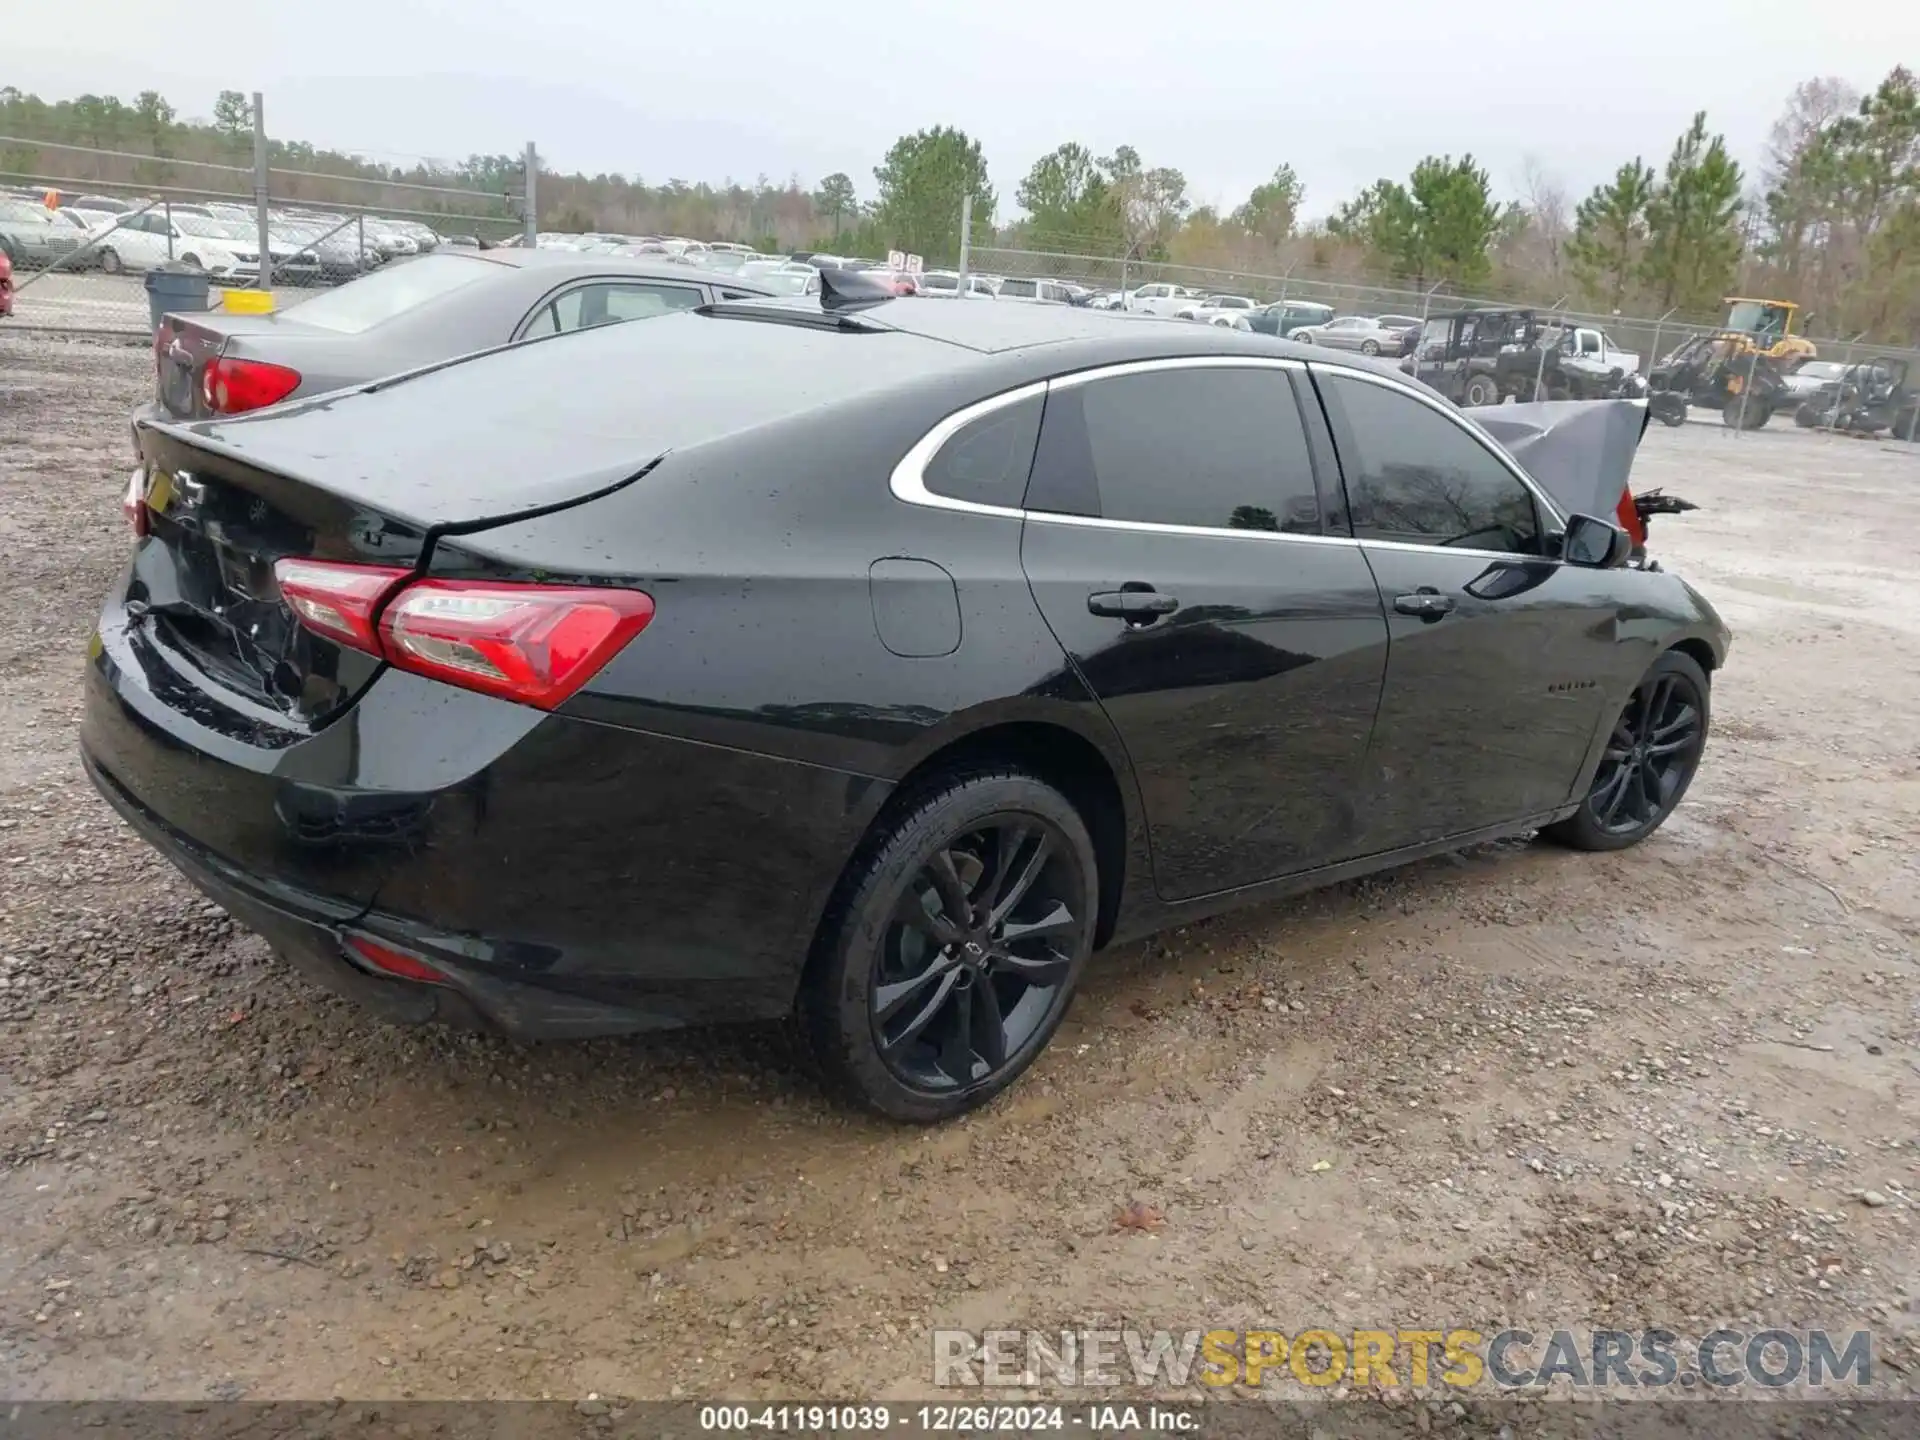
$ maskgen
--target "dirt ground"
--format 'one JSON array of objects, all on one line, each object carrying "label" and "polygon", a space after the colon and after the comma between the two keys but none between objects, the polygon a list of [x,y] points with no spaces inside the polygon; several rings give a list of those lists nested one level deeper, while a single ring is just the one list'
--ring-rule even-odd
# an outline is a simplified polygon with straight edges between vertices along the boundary
[{"label": "dirt ground", "polygon": [[[1652,842],[1617,857],[1506,843],[1183,931],[1102,957],[1052,1050],[1014,1092],[971,1120],[936,1132],[890,1128],[824,1102],[766,1030],[532,1048],[437,1031],[384,1029],[288,972],[128,833],[82,779],[73,743],[84,647],[97,602],[127,549],[117,500],[130,460],[126,414],[151,382],[144,349],[0,337],[0,655],[0,1391],[14,1397],[913,1397],[931,1393],[931,1327],[1473,1326],[1872,1327],[1879,1378],[1901,1388],[1920,1357],[1920,968],[1920,451],[1779,429],[1739,438],[1710,425],[1650,433],[1635,473],[1704,507],[1655,524],[1654,552],[1701,584],[1737,632],[1706,760],[1684,807]],[[1156,1232],[1114,1228],[1133,1201],[1164,1217]]]}]

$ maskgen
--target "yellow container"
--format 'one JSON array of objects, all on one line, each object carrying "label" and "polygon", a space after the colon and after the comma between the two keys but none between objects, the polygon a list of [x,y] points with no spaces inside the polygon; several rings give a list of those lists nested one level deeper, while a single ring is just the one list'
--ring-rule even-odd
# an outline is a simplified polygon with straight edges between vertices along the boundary
[{"label": "yellow container", "polygon": [[224,308],[231,313],[242,314],[270,314],[275,311],[273,292],[251,289],[228,289],[224,296]]}]

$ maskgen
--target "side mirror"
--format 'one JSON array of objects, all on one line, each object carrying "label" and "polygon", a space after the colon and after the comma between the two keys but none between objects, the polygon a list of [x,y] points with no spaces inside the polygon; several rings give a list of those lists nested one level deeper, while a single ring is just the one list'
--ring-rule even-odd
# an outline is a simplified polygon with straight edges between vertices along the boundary
[{"label": "side mirror", "polygon": [[1561,555],[1565,563],[1586,568],[1608,569],[1620,567],[1629,559],[1632,551],[1632,539],[1624,529],[1606,519],[1584,514],[1575,514],[1569,518],[1561,546]]}]

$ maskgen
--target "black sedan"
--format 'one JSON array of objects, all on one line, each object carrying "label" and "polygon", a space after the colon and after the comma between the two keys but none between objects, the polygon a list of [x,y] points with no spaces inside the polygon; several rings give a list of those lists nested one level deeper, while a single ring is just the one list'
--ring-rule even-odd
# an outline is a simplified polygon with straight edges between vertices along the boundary
[{"label": "black sedan", "polygon": [[1707,739],[1710,683],[1729,638],[1710,605],[1672,573],[1623,566],[1630,543],[1607,519],[1568,514],[1486,433],[1433,393],[1373,363],[1217,327],[1144,324],[1073,308],[907,299],[846,303],[828,298],[719,303],[655,321],[516,345],[400,379],[235,418],[143,424],[133,557],[101,613],[86,684],[83,760],[103,795],[196,883],[315,977],[402,1020],[465,1020],[536,1038],[794,1014],[843,1089],[890,1116],[928,1122],[975,1106],[1020,1075],[1053,1034],[1093,951],[1152,930],[1489,838],[1534,830],[1582,850],[1620,849],[1652,834],[1685,794]]},{"label": "black sedan", "polygon": [[521,339],[667,314],[722,298],[739,299],[782,293],[750,279],[716,276],[673,262],[639,262],[619,256],[522,249],[449,250],[394,262],[371,274],[273,313],[189,312],[167,316],[155,340],[156,400],[148,413],[187,419],[230,414],[360,383]]}]

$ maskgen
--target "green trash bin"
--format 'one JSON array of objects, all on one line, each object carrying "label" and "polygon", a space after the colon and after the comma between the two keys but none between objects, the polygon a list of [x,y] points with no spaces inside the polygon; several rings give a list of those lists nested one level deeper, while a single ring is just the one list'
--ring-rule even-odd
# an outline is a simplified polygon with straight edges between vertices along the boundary
[{"label": "green trash bin", "polygon": [[169,261],[148,271],[144,282],[149,301],[151,330],[156,333],[164,316],[169,313],[203,311],[209,310],[210,278],[204,271],[177,261]]}]

